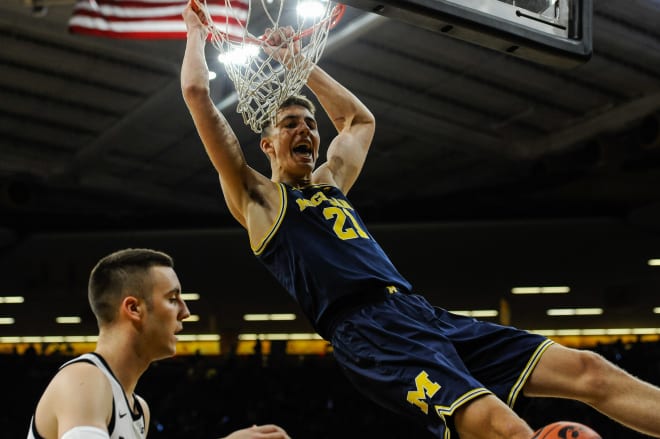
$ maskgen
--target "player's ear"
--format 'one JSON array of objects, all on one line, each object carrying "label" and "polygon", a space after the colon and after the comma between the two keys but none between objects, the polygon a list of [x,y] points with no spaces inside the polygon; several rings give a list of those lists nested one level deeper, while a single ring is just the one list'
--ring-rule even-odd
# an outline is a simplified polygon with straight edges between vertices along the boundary
[{"label": "player's ear", "polygon": [[131,319],[140,319],[142,312],[142,306],[140,300],[134,296],[130,295],[125,297],[122,301],[121,307],[121,311]]},{"label": "player's ear", "polygon": [[263,152],[268,156],[270,157],[273,152],[274,148],[274,144],[271,138],[270,138],[266,136],[261,138],[260,143],[260,147]]}]

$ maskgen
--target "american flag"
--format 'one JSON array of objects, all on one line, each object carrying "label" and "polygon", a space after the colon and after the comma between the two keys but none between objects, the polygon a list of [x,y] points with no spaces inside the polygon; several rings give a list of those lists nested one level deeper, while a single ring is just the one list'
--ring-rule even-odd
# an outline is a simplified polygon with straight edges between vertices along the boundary
[{"label": "american flag", "polygon": [[[188,2],[180,0],[77,0],[74,6],[72,15],[68,24],[70,33],[116,38],[137,39],[181,39],[186,38],[186,28],[181,13]],[[248,13],[248,6],[249,0],[207,0],[206,5],[213,22],[218,29],[231,35],[242,37],[243,33],[241,23],[245,25]]]}]

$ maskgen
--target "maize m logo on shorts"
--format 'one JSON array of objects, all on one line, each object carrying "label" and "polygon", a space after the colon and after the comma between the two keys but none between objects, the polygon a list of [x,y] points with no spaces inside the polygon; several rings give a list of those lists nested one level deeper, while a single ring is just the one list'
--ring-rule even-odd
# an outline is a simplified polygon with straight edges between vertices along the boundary
[{"label": "maize m logo on shorts", "polygon": [[423,371],[415,377],[415,390],[407,391],[407,401],[412,404],[418,407],[424,414],[428,414],[428,404],[426,401],[427,398],[432,398],[441,387],[439,384],[430,380],[427,372]]}]

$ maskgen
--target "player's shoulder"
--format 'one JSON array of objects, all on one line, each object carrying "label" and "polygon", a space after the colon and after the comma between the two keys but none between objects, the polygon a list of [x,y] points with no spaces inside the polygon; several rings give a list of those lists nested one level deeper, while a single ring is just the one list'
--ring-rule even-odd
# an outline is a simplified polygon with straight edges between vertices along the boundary
[{"label": "player's shoulder", "polygon": [[35,411],[38,431],[46,431],[53,428],[54,418],[70,417],[72,413],[76,413],[83,408],[99,407],[103,410],[111,408],[112,400],[112,388],[110,382],[96,365],[84,361],[67,364],[56,373],[42,395]]},{"label": "player's shoulder", "polygon": [[52,380],[52,385],[57,389],[72,391],[76,391],[76,389],[92,389],[95,391],[100,391],[104,389],[110,389],[110,383],[107,377],[101,369],[96,365],[88,361],[82,360],[68,363],[61,367]]}]

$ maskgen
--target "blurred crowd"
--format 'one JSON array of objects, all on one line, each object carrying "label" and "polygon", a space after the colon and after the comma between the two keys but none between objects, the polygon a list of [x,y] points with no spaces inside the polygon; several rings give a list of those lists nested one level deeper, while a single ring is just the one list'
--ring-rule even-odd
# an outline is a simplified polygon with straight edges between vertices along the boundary
[{"label": "blurred crowd", "polygon": [[[278,423],[295,439],[377,438],[402,439],[431,439],[430,435],[407,419],[388,412],[358,394],[337,368],[331,353],[321,356],[264,355],[257,353],[249,356],[240,355],[210,356],[195,355],[179,356],[154,363],[138,383],[137,392],[149,402],[152,414],[149,439],[216,439],[251,424]],[[5,438],[25,438],[30,418],[41,393],[60,365],[73,355],[65,351],[50,355],[39,355],[33,349],[20,354],[0,354],[0,368],[4,396],[0,413],[0,430]],[[587,406],[570,401],[545,398],[519,400],[517,409],[534,429],[558,420],[571,420],[589,425],[606,439],[641,439],[647,437],[622,428]],[[660,384],[660,342],[600,344],[593,349],[635,375],[656,385]]]}]

